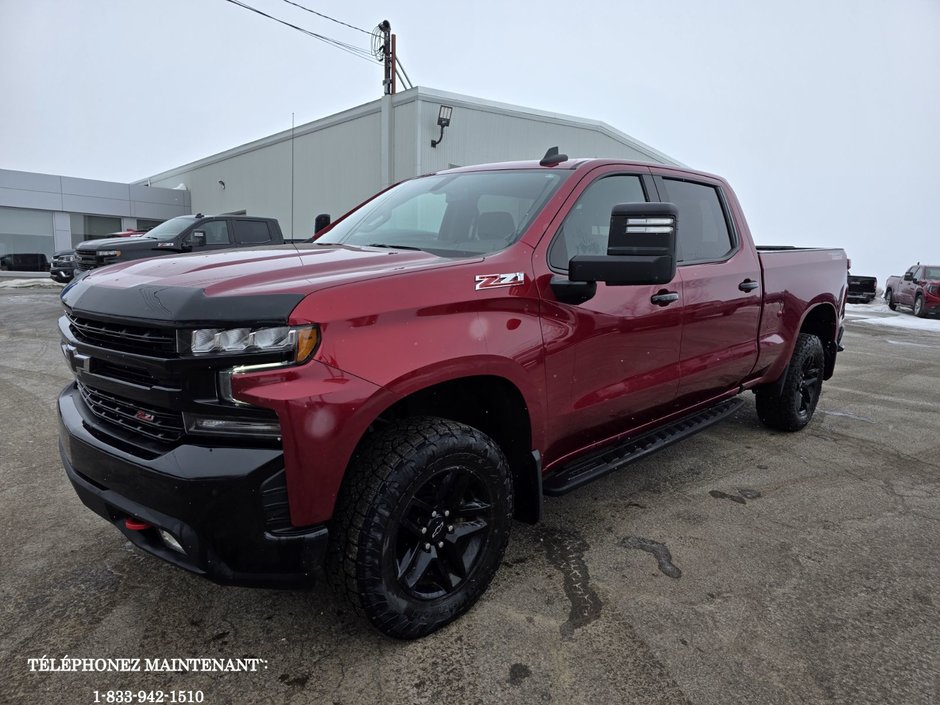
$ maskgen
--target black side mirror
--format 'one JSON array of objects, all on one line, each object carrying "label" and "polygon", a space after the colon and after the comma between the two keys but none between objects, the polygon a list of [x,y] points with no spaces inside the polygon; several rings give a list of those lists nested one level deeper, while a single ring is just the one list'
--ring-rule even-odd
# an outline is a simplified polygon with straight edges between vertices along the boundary
[{"label": "black side mirror", "polygon": [[330,225],[331,221],[331,216],[327,213],[320,213],[315,218],[314,233],[316,234]]},{"label": "black side mirror", "polygon": [[612,209],[606,256],[594,256],[580,255],[571,258],[569,265],[569,280],[580,282],[604,282],[609,285],[666,284],[676,276],[676,243],[678,212],[677,207],[670,203],[628,203],[617,205]]},{"label": "black side mirror", "polygon": [[204,247],[206,244],[206,233],[203,231],[193,231],[190,236],[189,240],[192,247]]}]

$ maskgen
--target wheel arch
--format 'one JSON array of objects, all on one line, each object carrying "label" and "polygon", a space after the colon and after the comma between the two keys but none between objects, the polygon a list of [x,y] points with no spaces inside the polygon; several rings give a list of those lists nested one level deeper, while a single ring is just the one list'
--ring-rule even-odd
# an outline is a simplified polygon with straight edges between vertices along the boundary
[{"label": "wheel arch", "polygon": [[522,391],[509,379],[496,375],[484,374],[452,378],[413,390],[390,405],[378,415],[358,442],[353,457],[372,432],[393,421],[416,416],[427,416],[447,419],[468,425],[481,431],[493,439],[506,455],[512,477],[515,501],[514,514],[516,519],[534,525],[542,516],[541,460],[538,451],[533,450],[533,431],[531,414]]}]

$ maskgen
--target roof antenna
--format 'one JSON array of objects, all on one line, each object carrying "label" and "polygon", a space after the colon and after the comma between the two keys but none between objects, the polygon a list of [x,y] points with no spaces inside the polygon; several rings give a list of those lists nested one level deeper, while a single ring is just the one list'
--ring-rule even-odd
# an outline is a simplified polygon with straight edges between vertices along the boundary
[{"label": "roof antenna", "polygon": [[548,149],[540,162],[539,161],[540,166],[553,166],[568,160],[568,156],[565,154],[560,154],[557,145]]}]

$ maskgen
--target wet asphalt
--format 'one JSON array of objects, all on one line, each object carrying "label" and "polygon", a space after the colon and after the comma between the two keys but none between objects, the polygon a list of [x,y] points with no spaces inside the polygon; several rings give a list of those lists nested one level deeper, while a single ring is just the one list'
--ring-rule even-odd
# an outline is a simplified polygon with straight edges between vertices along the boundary
[{"label": "wet asphalt", "polygon": [[[696,703],[820,703],[925,705],[938,702],[940,680],[940,321],[935,332],[874,327],[850,320],[835,377],[826,384],[816,418],[804,432],[791,435],[766,431],[756,420],[752,395],[738,412],[718,426],[564,497],[547,499],[545,521],[537,528],[516,524],[502,568],[479,604],[458,622],[419,642],[394,642],[375,633],[323,587],[293,592],[220,587],[171,567],[132,548],[115,529],[82,506],[63,475],[56,445],[55,396],[70,379],[54,332],[59,306],[55,291],[0,291],[0,703],[89,704],[107,701],[109,691],[151,694],[201,691],[204,703]],[[145,659],[258,658],[254,672],[147,672]],[[141,671],[38,671],[40,658],[141,659]]]}]

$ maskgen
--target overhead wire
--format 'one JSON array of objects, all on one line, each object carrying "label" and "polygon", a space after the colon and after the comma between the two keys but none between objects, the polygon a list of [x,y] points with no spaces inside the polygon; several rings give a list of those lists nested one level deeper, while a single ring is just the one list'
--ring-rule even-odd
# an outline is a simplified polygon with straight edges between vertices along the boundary
[{"label": "overhead wire", "polygon": [[295,2],[292,0],[282,0],[285,2],[296,7],[325,19],[366,34],[372,34],[367,30],[339,20]]},{"label": "overhead wire", "polygon": [[225,1],[294,29],[306,35],[324,42],[341,50],[368,61],[373,64],[375,61],[371,51],[308,30],[264,12],[240,0],[225,0]]}]

